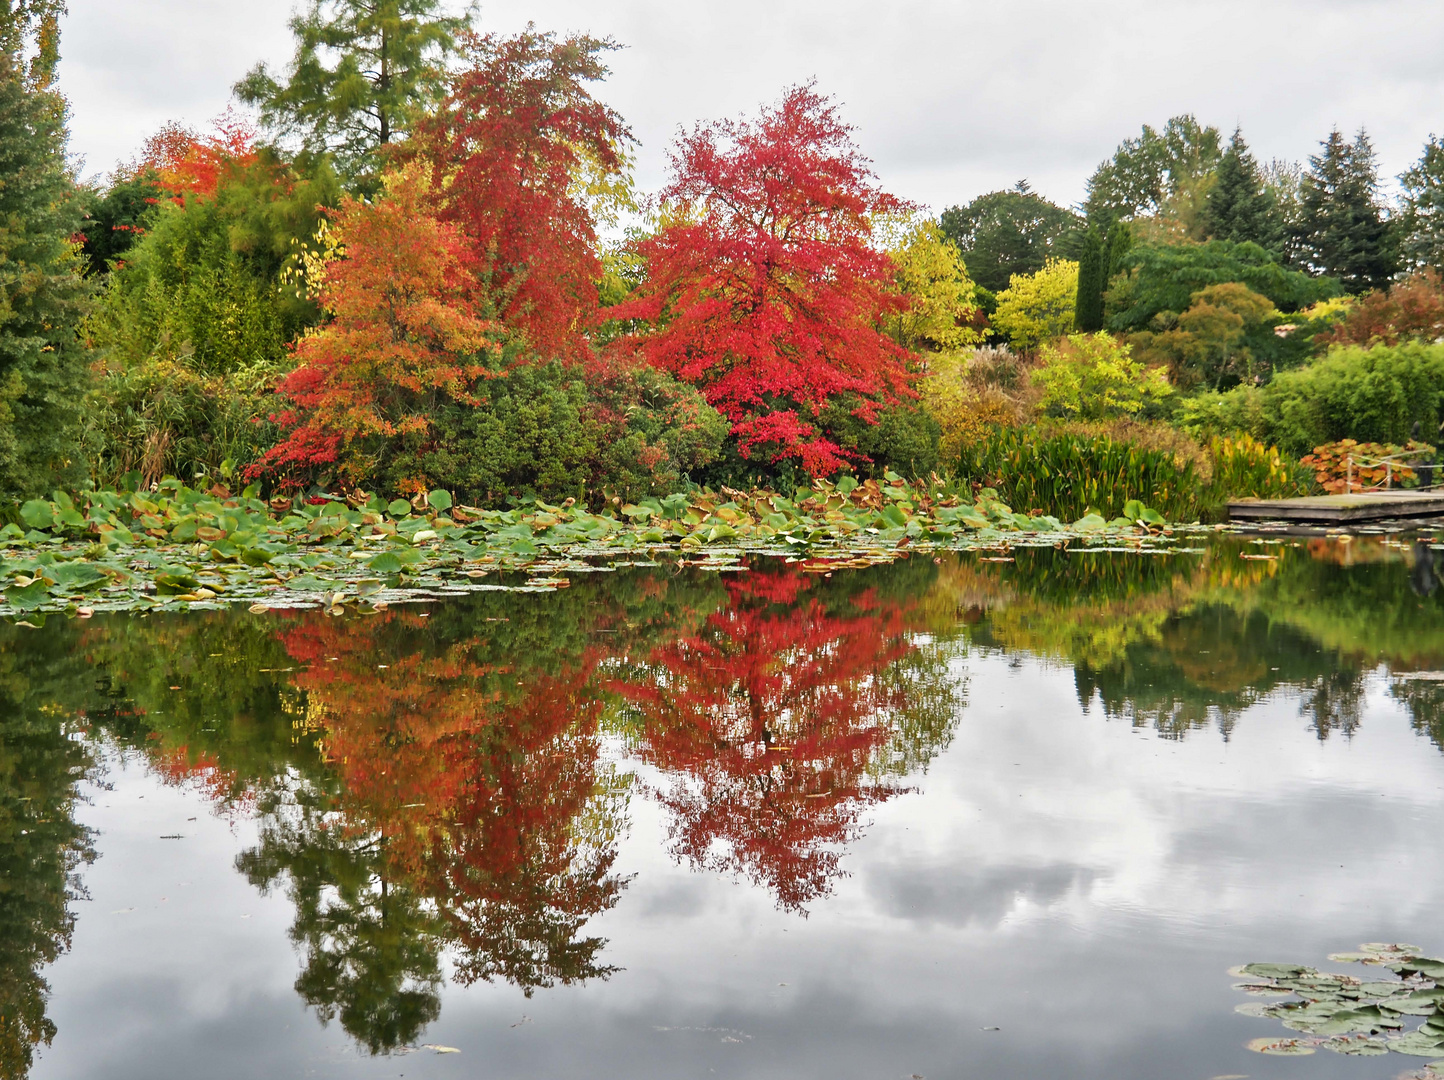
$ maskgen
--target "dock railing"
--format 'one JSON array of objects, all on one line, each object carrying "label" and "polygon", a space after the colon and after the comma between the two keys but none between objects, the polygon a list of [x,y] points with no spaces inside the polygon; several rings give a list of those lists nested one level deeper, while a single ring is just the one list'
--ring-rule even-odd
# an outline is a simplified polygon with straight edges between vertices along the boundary
[{"label": "dock railing", "polygon": [[[1376,469],[1382,465],[1385,469],[1385,475],[1382,485],[1376,481],[1369,485],[1360,485],[1360,492],[1391,490],[1395,464],[1412,470],[1421,458],[1429,456],[1416,450],[1380,457],[1352,454],[1346,455],[1346,495],[1354,492],[1354,467],[1356,463],[1363,469]],[[1420,484],[1420,488],[1432,488],[1435,465],[1418,465],[1417,472],[1428,475],[1420,478],[1428,481]]]}]

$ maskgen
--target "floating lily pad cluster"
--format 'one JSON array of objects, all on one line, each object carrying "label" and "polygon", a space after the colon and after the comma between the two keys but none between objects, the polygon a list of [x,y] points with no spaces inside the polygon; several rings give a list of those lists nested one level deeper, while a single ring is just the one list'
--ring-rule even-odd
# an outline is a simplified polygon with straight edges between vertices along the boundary
[{"label": "floating lily pad cluster", "polygon": [[1248,979],[1236,987],[1250,995],[1289,998],[1272,1003],[1252,1002],[1235,1007],[1245,1015],[1278,1019],[1298,1036],[1257,1038],[1248,1044],[1250,1049],[1270,1055],[1309,1055],[1319,1047],[1347,1055],[1368,1056],[1396,1053],[1436,1058],[1416,1074],[1419,1078],[1444,1079],[1444,959],[1422,955],[1418,947],[1405,944],[1366,943],[1356,952],[1330,954],[1330,961],[1359,964],[1378,970],[1357,975],[1324,973],[1310,967],[1258,962],[1232,970],[1231,974]]},{"label": "floating lily pad cluster", "polygon": [[749,554],[783,554],[821,572],[891,560],[909,551],[1075,541],[1148,543],[1151,550],[1169,550],[1162,517],[1135,501],[1126,508],[1130,516],[1109,522],[1093,514],[1068,526],[1052,518],[1018,514],[987,492],[968,500],[942,487],[911,486],[890,473],[884,482],[822,481],[789,495],[768,491],[695,491],[592,512],[571,502],[497,511],[456,505],[443,489],[389,502],[373,496],[262,499],[254,486],[236,495],[222,487],[200,492],[169,478],[150,490],[94,490],[24,503],[17,522],[0,528],[0,615],[219,605],[242,602],[269,607],[372,605],[484,589],[545,589],[565,587],[568,573],[602,570],[663,554],[719,569],[740,569]]}]

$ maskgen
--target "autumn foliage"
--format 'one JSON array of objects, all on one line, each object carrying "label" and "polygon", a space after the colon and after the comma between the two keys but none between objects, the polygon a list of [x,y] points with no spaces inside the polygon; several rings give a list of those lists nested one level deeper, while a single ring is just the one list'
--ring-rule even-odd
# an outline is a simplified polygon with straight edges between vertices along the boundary
[{"label": "autumn foliage", "polygon": [[431,170],[433,189],[439,193],[439,217],[458,229],[481,262],[478,269],[500,321],[509,329],[524,331],[530,345],[543,356],[578,360],[586,355],[584,334],[598,311],[597,283],[602,277],[593,204],[623,190],[624,148],[630,137],[619,115],[592,97],[584,84],[607,74],[598,56],[612,44],[585,37],[557,38],[530,29],[512,37],[474,35],[463,41],[466,66],[454,77],[451,92],[436,115],[418,125],[408,150]]},{"label": "autumn foliage", "polygon": [[673,179],[663,193],[665,227],[640,245],[648,276],[638,291],[608,314],[617,319],[640,320],[649,328],[619,340],[618,348],[639,350],[649,362],[698,387],[730,422],[741,454],[774,462],[793,458],[816,476],[846,467],[848,454],[817,425],[818,416],[831,402],[855,394],[857,415],[873,423],[880,409],[910,396],[909,353],[882,332],[881,323],[908,303],[894,288],[894,265],[872,242],[874,216],[901,212],[905,204],[880,190],[834,106],[808,86],[793,89],[755,121],[723,121],[699,126],[681,140],[672,157]]},{"label": "autumn foliage", "polygon": [[1444,337],[1444,280],[1437,269],[1430,267],[1391,287],[1387,292],[1374,290],[1351,307],[1344,319],[1319,340],[1325,344],[1357,345],[1367,347],[1380,344],[1394,345],[1412,338],[1434,343]]},{"label": "autumn foliage", "polygon": [[215,123],[215,129],[210,135],[202,135],[176,122],[167,124],[145,142],[140,159],[128,169],[137,175],[153,174],[160,190],[177,203],[183,204],[187,197],[212,197],[229,172],[246,168],[259,160],[255,145],[258,133],[252,125],[228,109]]},{"label": "autumn foliage", "polygon": [[414,167],[389,176],[384,196],[372,202],[346,198],[337,216],[334,232],[346,255],[329,263],[319,299],[332,321],[296,343],[297,367],[279,386],[290,407],[276,417],[288,434],[252,470],[284,476],[323,465],[333,465],[343,483],[356,484],[373,469],[388,437],[427,432],[432,414],[444,400],[475,404],[474,385],[489,374],[487,357],[495,348],[489,337],[492,327],[476,294],[476,252],[456,226],[433,217],[425,177]]}]

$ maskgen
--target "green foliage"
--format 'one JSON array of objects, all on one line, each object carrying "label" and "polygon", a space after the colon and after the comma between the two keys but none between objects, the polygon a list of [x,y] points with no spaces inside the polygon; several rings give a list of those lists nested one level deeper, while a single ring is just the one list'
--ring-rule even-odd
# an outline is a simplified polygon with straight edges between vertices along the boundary
[{"label": "green foliage", "polygon": [[1237,127],[1216,169],[1215,181],[1207,196],[1202,216],[1202,228],[1208,239],[1254,243],[1276,252],[1279,238],[1274,202],[1256,161]]},{"label": "green foliage", "polygon": [[1077,296],[1079,264],[1064,260],[1050,259],[1041,270],[1029,275],[1011,277],[1008,289],[997,295],[997,307],[991,318],[993,327],[1019,349],[1028,350],[1065,335],[1073,330]]},{"label": "green foliage", "polygon": [[1399,266],[1396,237],[1381,200],[1374,151],[1365,131],[1361,129],[1351,144],[1335,129],[1323,143],[1323,153],[1310,157],[1310,170],[1302,177],[1300,231],[1304,258],[1320,273],[1336,277],[1350,294],[1386,288]]},{"label": "green foliage", "polygon": [[282,280],[312,243],[321,221],[319,208],[338,194],[337,181],[325,162],[308,159],[287,166],[265,152],[257,162],[226,174],[213,197],[191,197],[182,205],[163,203],[120,267],[109,275],[96,310],[85,326],[91,342],[103,351],[105,366],[87,408],[86,423],[97,475],[105,481],[139,468],[150,482],[166,475],[216,474],[225,460],[246,463],[260,455],[273,432],[263,420],[276,407],[269,392],[290,366],[288,344],[319,318],[315,303],[302,290]]},{"label": "green foliage", "polygon": [[1184,402],[1177,421],[1191,431],[1212,434],[1245,431],[1294,455],[1302,455],[1323,444],[1349,438],[1365,442],[1406,443],[1415,422],[1427,433],[1436,430],[1444,409],[1444,346],[1407,343],[1393,346],[1339,348],[1305,367],[1280,373],[1266,387],[1241,387],[1222,395],[1206,395]]},{"label": "green foliage", "polygon": [[478,387],[479,407],[450,402],[432,417],[434,429],[417,438],[400,437],[392,451],[377,456],[380,463],[368,483],[389,492],[442,484],[473,505],[499,505],[512,498],[577,499],[595,504],[606,491],[630,500],[674,490],[686,475],[698,473],[718,457],[728,424],[694,390],[647,366],[587,374],[556,361],[515,366]]},{"label": "green foliage", "polygon": [[914,352],[932,352],[954,349],[981,341],[982,335],[968,323],[976,307],[976,288],[956,247],[946,239],[937,224],[927,219],[915,219],[904,222],[887,248],[895,269],[897,289],[909,300],[908,310],[888,315],[884,322],[886,330],[898,344]]},{"label": "green foliage", "polygon": [[1104,295],[1110,280],[1121,269],[1123,257],[1132,246],[1132,234],[1127,224],[1115,221],[1110,225],[1103,223],[1092,223],[1084,239],[1080,256],[1078,292],[1075,307],[1075,326],[1080,332],[1093,333],[1104,329],[1105,321]]},{"label": "green foliage", "polygon": [[1401,252],[1405,266],[1415,270],[1427,267],[1444,268],[1444,141],[1431,134],[1418,161],[1399,177],[1403,193],[1403,205],[1400,217],[1401,235]]},{"label": "green foliage", "polygon": [[869,424],[852,413],[857,402],[844,399],[831,405],[820,417],[821,426],[844,450],[866,456],[868,460],[855,462],[854,470],[859,476],[881,478],[888,470],[910,478],[928,477],[938,466],[941,429],[936,419],[920,404],[906,403],[879,411],[876,424]]},{"label": "green foliage", "polygon": [[1127,276],[1114,282],[1108,294],[1109,324],[1113,330],[1132,331],[1147,329],[1154,318],[1164,312],[1181,313],[1190,306],[1194,294],[1208,286],[1237,282],[1264,296],[1284,312],[1292,312],[1339,293],[1338,282],[1318,278],[1282,267],[1269,252],[1256,244],[1216,240],[1201,244],[1175,245],[1140,244],[1121,259]]},{"label": "green foliage", "polygon": [[1185,390],[1202,384],[1217,389],[1244,381],[1253,381],[1271,374],[1275,361],[1287,351],[1283,341],[1272,330],[1279,317],[1271,301],[1240,284],[1232,282],[1208,287],[1194,294],[1189,308],[1176,318],[1162,312],[1149,324],[1154,328],[1129,335],[1127,339],[1145,362],[1167,364],[1173,384]]},{"label": "green foliage", "polygon": [[1050,257],[1066,256],[1070,239],[1083,225],[1077,215],[1046,200],[1032,191],[1026,181],[1020,181],[1013,189],[981,195],[964,207],[952,206],[942,213],[938,223],[944,235],[962,251],[971,278],[990,293],[1005,290],[1014,275],[1030,275],[1042,269]]},{"label": "green foliage", "polygon": [[108,273],[112,263],[122,258],[148,230],[158,211],[158,204],[163,194],[152,171],[146,171],[136,175],[117,178],[103,193],[95,193],[87,210],[83,230],[83,248],[87,263],[87,271],[92,277]]},{"label": "green foliage", "polygon": [[1215,437],[1209,441],[1208,450],[1212,466],[1211,488],[1215,501],[1243,498],[1273,499],[1306,495],[1309,491],[1310,473],[1304,466],[1282,454],[1276,447],[1266,446],[1246,433],[1231,437]]},{"label": "green foliage", "polygon": [[1151,368],[1131,356],[1131,348],[1105,332],[1092,334],[1073,334],[1057,345],[1046,345],[1039,352],[1039,365],[1029,377],[1042,394],[1040,405],[1049,415],[1088,420],[1100,420],[1123,416],[1137,416],[1155,407],[1173,392],[1162,368]]},{"label": "green foliage", "polygon": [[[18,498],[80,479],[85,467],[77,446],[80,405],[88,380],[89,354],[75,332],[89,298],[81,276],[82,263],[72,238],[80,229],[81,204],[65,159],[65,112],[63,98],[32,84],[13,53],[0,53],[0,243],[0,500]],[[5,15],[13,20],[15,12],[6,4]]]},{"label": "green foliage", "polygon": [[1211,126],[1202,126],[1191,114],[1171,118],[1161,132],[1145,124],[1139,136],[1122,142],[1112,158],[1102,163],[1087,182],[1088,195],[1084,207],[1089,220],[1131,218],[1160,214],[1170,201],[1185,195],[1208,178],[1221,158],[1219,131]]},{"label": "green foliage", "polygon": [[1142,448],[1105,435],[1049,434],[1015,428],[992,428],[978,440],[964,446],[958,465],[958,477],[995,489],[1005,502],[1021,511],[1046,513],[1070,522],[1092,512],[1110,519],[1121,514],[1129,500],[1139,500],[1171,520],[1192,520],[1200,509],[1203,485],[1192,461],[1180,461],[1168,451]]},{"label": "green foliage", "polygon": [[258,107],[263,125],[280,135],[298,138],[309,151],[333,153],[352,178],[374,169],[374,151],[407,133],[417,114],[441,99],[447,78],[446,61],[455,48],[457,35],[469,25],[471,11],[461,17],[443,16],[441,0],[310,0],[306,11],[293,16],[289,25],[296,40],[296,52],[283,83],[261,63],[236,84],[233,91],[242,102]]}]

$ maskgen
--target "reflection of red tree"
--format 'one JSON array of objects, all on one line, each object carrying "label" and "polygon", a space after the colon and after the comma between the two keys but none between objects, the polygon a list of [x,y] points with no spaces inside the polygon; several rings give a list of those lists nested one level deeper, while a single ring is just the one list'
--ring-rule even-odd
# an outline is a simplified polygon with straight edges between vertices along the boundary
[{"label": "reflection of red tree", "polygon": [[149,754],[151,767],[162,782],[174,787],[190,787],[198,791],[216,805],[225,807],[229,812],[246,812],[254,806],[256,796],[242,785],[236,773],[223,767],[215,756],[204,751],[192,753],[188,746],[163,747],[158,745]]},{"label": "reflection of red tree", "polygon": [[672,775],[675,782],[659,797],[675,818],[671,831],[675,853],[697,865],[739,873],[773,890],[782,906],[793,910],[826,893],[838,873],[842,846],[857,834],[862,808],[891,796],[899,789],[869,768],[893,733],[893,718],[907,706],[903,684],[882,677],[886,667],[910,653],[905,609],[894,604],[879,605],[870,591],[830,605],[817,578],[787,567],[779,571],[757,570],[730,580],[731,605],[711,616],[698,634],[654,650],[632,677],[613,685],[641,714],[642,754],[646,760]]},{"label": "reflection of red tree", "polygon": [[394,872],[405,876],[417,892],[432,898],[462,956],[457,970],[464,981],[501,976],[529,989],[604,973],[592,962],[603,941],[577,938],[584,921],[615,903],[622,883],[608,873],[616,853],[610,837],[587,837],[577,826],[596,793],[600,700],[589,690],[596,657],[555,658],[555,670],[518,672],[477,659],[487,651],[478,637],[439,646],[425,638],[426,619],[389,611],[366,620],[315,620],[287,632],[284,643],[292,656],[311,665],[296,681],[320,710],[313,720],[325,728],[321,745],[341,777],[340,808],[347,826],[381,836]]}]

